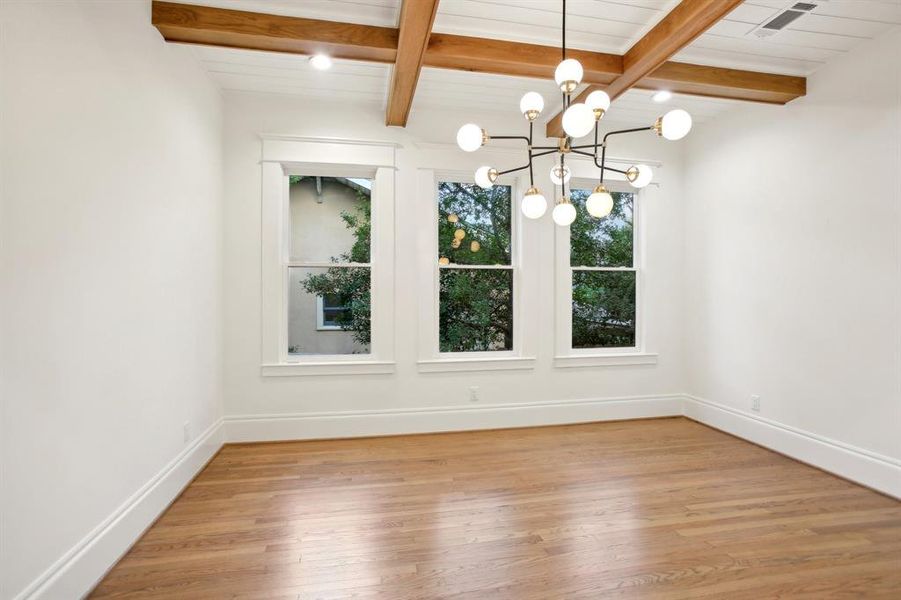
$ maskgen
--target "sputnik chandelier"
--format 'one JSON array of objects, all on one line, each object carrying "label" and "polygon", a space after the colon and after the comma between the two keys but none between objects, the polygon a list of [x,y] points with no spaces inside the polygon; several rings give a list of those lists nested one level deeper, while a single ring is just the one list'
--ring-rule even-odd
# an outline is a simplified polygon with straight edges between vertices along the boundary
[{"label": "sputnik chandelier", "polygon": [[[544,108],[544,99],[538,92],[528,92],[520,99],[520,111],[529,123],[529,136],[491,136],[478,125],[471,123],[463,125],[457,132],[457,144],[465,152],[474,152],[491,140],[521,140],[527,144],[528,162],[525,166],[501,171],[489,166],[479,167],[475,173],[475,183],[485,189],[491,188],[499,176],[528,169],[530,184],[522,199],[521,210],[526,217],[537,220],[547,212],[547,199],[535,185],[533,163],[535,158],[552,154],[560,154],[550,172],[550,178],[555,187],[560,186],[560,195],[552,212],[553,221],[560,226],[569,226],[577,216],[576,209],[567,196],[566,187],[571,178],[571,170],[565,163],[566,154],[573,154],[591,157],[600,171],[599,182],[586,202],[586,209],[591,216],[602,219],[612,211],[613,199],[604,186],[604,176],[607,171],[622,174],[634,188],[643,188],[652,181],[652,170],[647,165],[639,164],[622,170],[605,165],[608,138],[615,135],[651,131],[669,140],[679,140],[690,132],[692,122],[690,115],[682,109],[672,110],[660,117],[650,126],[606,132],[599,144],[599,124],[609,108],[611,101],[607,93],[600,90],[592,91],[582,103],[572,103],[571,95],[581,83],[584,68],[576,59],[566,57],[566,0],[562,0],[562,59],[555,71],[555,81],[562,91],[563,109],[562,126],[565,134],[555,146],[533,146],[534,123]],[[572,141],[590,134],[594,130],[594,143],[574,145]]]}]

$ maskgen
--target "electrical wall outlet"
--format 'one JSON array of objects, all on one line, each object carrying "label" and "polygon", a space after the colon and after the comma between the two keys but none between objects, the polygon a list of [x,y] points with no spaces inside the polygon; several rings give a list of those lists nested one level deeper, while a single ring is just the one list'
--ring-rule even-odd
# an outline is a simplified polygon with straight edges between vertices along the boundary
[{"label": "electrical wall outlet", "polygon": [[188,443],[191,439],[191,425],[189,421],[183,422],[183,441]]},{"label": "electrical wall outlet", "polygon": [[750,406],[752,411],[756,412],[760,412],[761,407],[760,404],[760,396],[755,394],[750,396]]},{"label": "electrical wall outlet", "polygon": [[477,402],[480,400],[479,395],[479,387],[475,386],[471,386],[469,389],[469,400],[472,402]]}]

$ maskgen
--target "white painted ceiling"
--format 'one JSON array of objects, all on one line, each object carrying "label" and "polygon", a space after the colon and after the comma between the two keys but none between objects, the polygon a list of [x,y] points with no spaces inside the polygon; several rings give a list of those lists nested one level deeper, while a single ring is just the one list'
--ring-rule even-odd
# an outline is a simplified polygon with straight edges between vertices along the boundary
[{"label": "white painted ceiling", "polygon": [[[807,76],[826,62],[901,24],[901,0],[812,0],[820,6],[771,38],[759,39],[748,34],[792,3],[788,0],[748,0],[673,58],[683,62]],[[295,95],[306,98],[335,100],[338,96],[369,104],[385,105],[391,66],[339,60],[329,72],[314,71],[303,56],[206,47],[194,47],[199,59],[222,89]],[[556,46],[560,43],[560,0],[441,0],[433,31]],[[676,5],[679,0],[567,0],[567,47],[623,54]],[[528,90],[540,91],[548,101],[548,111],[560,107],[554,83],[550,81],[425,68],[416,91],[414,108],[517,111],[519,97]],[[276,14],[393,27],[397,26],[400,0],[181,0],[190,3]],[[608,116],[617,122],[648,123],[662,108],[650,100],[651,92],[631,90],[615,102]],[[668,104],[688,109],[700,123],[741,103],[732,101],[676,95]]]}]

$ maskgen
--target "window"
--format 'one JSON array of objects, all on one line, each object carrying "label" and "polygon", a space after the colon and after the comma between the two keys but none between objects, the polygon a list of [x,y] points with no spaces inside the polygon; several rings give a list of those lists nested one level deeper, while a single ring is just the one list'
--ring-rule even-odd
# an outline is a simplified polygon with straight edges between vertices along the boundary
[{"label": "window", "polygon": [[[611,191],[614,201],[612,212],[603,219],[579,218],[570,226],[571,308],[571,349],[636,348],[636,278],[634,211],[635,197],[634,193]],[[572,189],[571,200],[581,215],[587,215],[585,204],[591,189]]]},{"label": "window", "polygon": [[327,294],[326,296],[317,296],[317,329],[322,331],[333,330],[343,330],[342,326],[352,321],[352,310],[347,306],[351,303],[339,294]]},{"label": "window", "polygon": [[393,373],[394,369],[394,206],[396,144],[391,143],[278,136],[262,136],[261,253],[261,373],[265,376],[304,376]]},{"label": "window", "polygon": [[[595,185],[594,181],[573,178],[570,198],[580,215],[569,228],[555,228],[556,282],[555,367],[577,368],[657,364],[657,354],[647,352],[643,346],[641,298],[642,280],[640,243],[642,226],[639,195],[623,181],[604,182],[615,202],[610,214],[600,220],[588,216],[585,204]],[[642,190],[642,196],[650,192]]]},{"label": "window", "polygon": [[288,355],[310,355],[369,354],[371,339],[371,285],[370,276],[372,183],[371,179],[316,176],[292,175],[289,180],[290,253],[288,263]]},{"label": "window", "polygon": [[437,252],[439,297],[438,328],[439,353],[512,351],[514,346],[514,282],[512,260],[511,186],[495,185],[487,191],[472,183],[443,181],[438,184]]}]

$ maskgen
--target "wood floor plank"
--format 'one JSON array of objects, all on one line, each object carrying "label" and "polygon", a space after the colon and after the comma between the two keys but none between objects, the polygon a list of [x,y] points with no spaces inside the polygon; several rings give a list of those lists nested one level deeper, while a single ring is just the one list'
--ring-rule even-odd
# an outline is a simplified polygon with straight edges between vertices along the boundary
[{"label": "wood floor plank", "polygon": [[349,440],[227,445],[94,590],[90,598],[294,600],[344,598],[415,600],[438,598],[487,599],[632,598],[672,600],[702,598],[901,598],[901,503],[815,469],[682,418],[508,430]]}]

